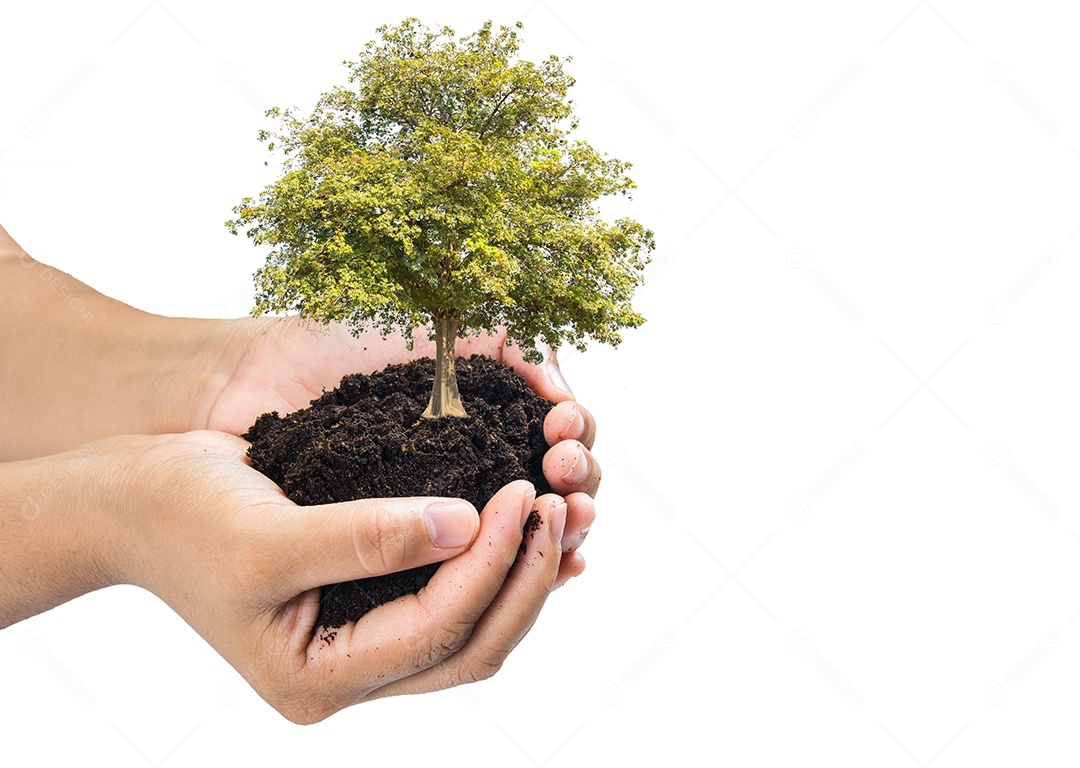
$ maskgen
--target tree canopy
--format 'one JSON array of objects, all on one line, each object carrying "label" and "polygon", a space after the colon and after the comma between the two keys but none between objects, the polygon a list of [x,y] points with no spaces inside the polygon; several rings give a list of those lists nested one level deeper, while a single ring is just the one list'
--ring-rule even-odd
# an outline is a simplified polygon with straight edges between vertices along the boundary
[{"label": "tree canopy", "polygon": [[373,325],[385,333],[428,325],[435,337],[464,335],[505,326],[509,338],[535,355],[534,340],[583,348],[588,338],[615,345],[621,341],[619,330],[645,321],[629,304],[654,244],[652,233],[632,219],[602,220],[597,203],[604,197],[629,193],[636,186],[626,174],[630,164],[608,157],[572,135],[578,127],[567,92],[575,81],[563,70],[567,59],[552,56],[538,64],[519,59],[518,28],[484,26],[460,40],[448,26],[434,31],[412,17],[396,26],[384,26],[348,69],[348,84],[322,94],[309,117],[275,107],[266,114],[281,121],[277,130],[260,132],[260,139],[284,153],[284,174],[254,199],[245,197],[226,226],[272,248],[257,276],[256,312],[296,312],[319,321],[342,321],[356,330]]}]

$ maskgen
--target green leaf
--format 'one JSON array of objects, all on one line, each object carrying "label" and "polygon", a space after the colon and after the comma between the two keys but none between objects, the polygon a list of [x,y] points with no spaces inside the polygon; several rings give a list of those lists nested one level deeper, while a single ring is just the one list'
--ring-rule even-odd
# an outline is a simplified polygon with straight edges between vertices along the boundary
[{"label": "green leaf", "polygon": [[441,315],[459,317],[461,334],[505,326],[510,338],[530,351],[535,340],[583,347],[588,338],[618,345],[621,329],[645,322],[630,306],[654,243],[653,234],[631,219],[606,222],[599,216],[599,200],[634,190],[627,163],[609,157],[573,136],[578,124],[567,93],[575,81],[563,69],[569,58],[550,57],[537,64],[519,59],[521,23],[496,29],[490,21],[461,39],[448,27],[433,29],[410,17],[397,26],[385,26],[348,67],[347,83],[323,94],[308,117],[274,107],[265,114],[279,122],[277,130],[261,130],[258,138],[284,154],[283,175],[254,198],[243,198],[226,226],[235,233],[244,228],[254,243],[272,247],[265,265],[256,275],[257,312],[294,312],[321,321],[341,320],[353,328],[410,329]]}]

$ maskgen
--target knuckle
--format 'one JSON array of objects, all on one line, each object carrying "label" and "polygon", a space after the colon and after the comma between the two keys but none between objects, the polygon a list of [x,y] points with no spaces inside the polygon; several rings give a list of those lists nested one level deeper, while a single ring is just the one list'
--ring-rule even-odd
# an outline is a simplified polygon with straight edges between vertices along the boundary
[{"label": "knuckle", "polygon": [[463,661],[457,670],[456,679],[459,684],[466,684],[479,682],[489,679],[500,671],[508,655],[500,653],[484,652]]},{"label": "knuckle", "polygon": [[348,705],[332,696],[333,691],[327,687],[327,681],[320,676],[311,674],[311,670],[277,657],[273,652],[257,660],[247,676],[254,689],[267,703],[289,721],[299,725],[307,725],[318,723]]},{"label": "knuckle", "polygon": [[292,698],[281,698],[274,700],[268,700],[272,707],[288,720],[296,725],[312,725],[325,719],[342,708],[335,703],[324,697],[317,697],[313,696],[300,699]]},{"label": "knuckle", "polygon": [[417,669],[425,669],[441,662],[457,653],[465,646],[471,633],[471,626],[465,625],[443,625],[433,631],[425,632],[414,638],[414,646]]},{"label": "knuckle", "polygon": [[364,570],[373,575],[395,572],[405,568],[408,560],[408,538],[406,534],[393,518],[379,505],[374,505],[370,511],[367,520],[357,521],[354,513],[352,525],[354,548],[359,563]]},{"label": "knuckle", "polygon": [[215,563],[215,577],[234,590],[248,590],[253,587],[261,587],[278,579],[283,565],[278,548],[271,545],[264,534],[250,530],[249,526],[234,521],[211,546]]}]

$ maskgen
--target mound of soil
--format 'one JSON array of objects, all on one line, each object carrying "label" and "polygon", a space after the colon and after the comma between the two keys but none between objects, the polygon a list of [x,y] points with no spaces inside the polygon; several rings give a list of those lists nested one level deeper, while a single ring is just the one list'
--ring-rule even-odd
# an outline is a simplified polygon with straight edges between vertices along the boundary
[{"label": "mound of soil", "polygon": [[[543,436],[543,420],[553,404],[535,394],[512,369],[487,357],[475,356],[455,361],[459,388],[468,416],[463,418],[422,419],[434,375],[434,360],[425,358],[368,375],[347,375],[338,388],[313,401],[310,407],[281,418],[277,413],[262,414],[244,437],[252,443],[249,454],[253,466],[276,482],[290,499],[302,506],[378,497],[439,496],[465,498],[480,511],[500,487],[516,479],[527,479],[536,486],[538,495],[551,491],[542,473],[542,459],[548,447]],[[318,624],[328,630],[358,619],[374,607],[423,588],[438,568],[438,563],[384,576],[323,587]]]}]

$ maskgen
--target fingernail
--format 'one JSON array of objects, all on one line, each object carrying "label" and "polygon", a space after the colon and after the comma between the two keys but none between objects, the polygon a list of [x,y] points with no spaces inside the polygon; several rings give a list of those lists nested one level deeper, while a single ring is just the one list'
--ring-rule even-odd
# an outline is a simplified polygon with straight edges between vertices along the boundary
[{"label": "fingernail", "polygon": [[562,537],[565,529],[567,506],[565,502],[553,506],[550,516],[550,534],[553,542],[557,549],[561,551],[562,547]]},{"label": "fingernail", "polygon": [[562,476],[562,480],[572,486],[576,486],[582,483],[587,478],[590,469],[589,462],[583,447],[578,446],[576,450],[576,454],[572,463],[568,471]]},{"label": "fingernail", "polygon": [[577,550],[584,542],[591,528],[587,527],[580,531],[571,542],[569,546],[564,546],[565,551],[570,552]]},{"label": "fingernail", "polygon": [[576,439],[582,436],[584,429],[584,419],[578,408],[575,405],[572,410],[572,414],[566,426],[561,432],[559,436],[562,439]]},{"label": "fingernail", "polygon": [[534,486],[525,496],[523,504],[519,527],[524,528],[532,511],[534,502],[536,497],[536,491]]},{"label": "fingernail", "polygon": [[478,524],[478,513],[472,505],[465,501],[440,501],[428,505],[425,509],[425,519],[431,540],[438,548],[457,548],[468,545],[472,541],[473,535]]},{"label": "fingernail", "polygon": [[553,388],[567,395],[570,399],[574,399],[574,396],[561,372],[557,362],[552,361],[546,364],[545,369],[549,382]]}]

